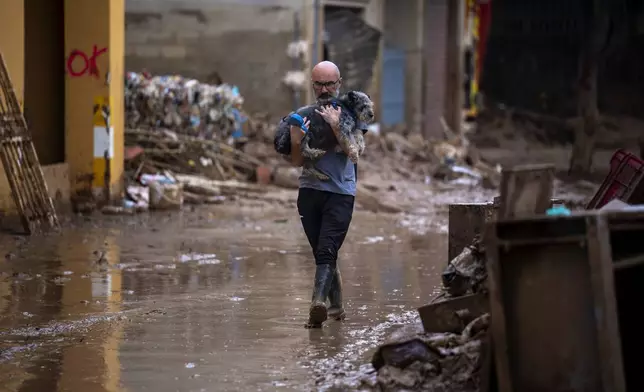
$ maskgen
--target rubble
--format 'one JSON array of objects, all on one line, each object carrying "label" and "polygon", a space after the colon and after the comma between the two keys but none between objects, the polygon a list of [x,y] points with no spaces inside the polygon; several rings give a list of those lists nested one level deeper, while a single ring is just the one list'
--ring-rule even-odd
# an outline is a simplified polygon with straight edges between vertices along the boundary
[{"label": "rubble", "polygon": [[377,372],[375,378],[363,380],[366,388],[379,391],[423,391],[427,390],[436,391],[472,392],[481,390],[480,386],[488,380],[490,370],[485,347],[489,344],[487,332],[490,320],[487,304],[485,254],[480,238],[476,237],[459,255],[449,262],[443,273],[444,292],[436,298],[434,303],[419,309],[422,322],[422,330],[411,333],[403,331],[396,334],[386,343],[378,348],[372,359],[372,364]]},{"label": "rubble", "polygon": [[126,74],[125,87],[125,101],[126,123],[129,128],[140,128],[145,127],[153,129],[163,128],[207,139],[213,139],[224,140],[234,136],[234,132],[238,131],[244,119],[240,111],[243,100],[237,87],[226,84],[214,85],[202,83],[194,79],[189,79],[178,75],[166,76],[152,76],[145,73],[136,73],[130,72]]},{"label": "rubble", "polygon": [[[226,202],[231,195],[220,194],[221,186],[216,186],[217,192],[200,193],[203,189],[195,190],[169,180],[154,186],[155,190],[142,199],[140,189],[132,187],[151,187],[142,181],[143,177],[158,176],[169,179],[178,175],[199,176],[205,180],[233,184],[236,193],[249,194],[238,184],[253,183],[263,186],[269,185],[297,190],[299,170],[293,167],[274,151],[272,144],[277,121],[261,115],[248,116],[242,109],[243,99],[236,87],[228,84],[211,85],[179,76],[153,76],[146,73],[128,73],[126,79],[125,103],[126,111],[126,171],[129,187],[122,208],[139,210],[175,207],[183,203],[197,204]],[[365,136],[368,147],[359,164],[360,172],[377,173],[381,180],[406,180],[429,183],[433,180],[466,183],[471,186],[496,187],[499,180],[499,169],[480,160],[476,150],[465,137],[448,134],[446,140],[426,140],[419,134],[405,134],[396,130],[381,132],[376,123]],[[391,190],[381,186],[376,180],[370,184],[363,181],[358,184],[358,198],[361,207],[374,212],[398,213],[405,209],[394,201],[384,201],[381,193]],[[288,50],[293,56],[301,56],[303,48],[301,43],[294,42]],[[173,203],[161,203],[160,195],[174,193]],[[302,74],[293,79],[295,84],[301,83]],[[118,208],[104,210],[115,214]]]},{"label": "rubble", "polygon": [[478,236],[470,246],[465,247],[459,255],[449,262],[442,274],[442,279],[443,285],[448,294],[453,297],[462,296],[470,292],[477,293],[485,290],[485,284],[487,276],[484,251],[482,242]]},{"label": "rubble", "polygon": [[405,333],[395,333],[389,341],[377,350],[372,359],[372,365],[377,371],[375,378],[363,380],[362,390],[366,388],[376,391],[423,391],[466,392],[479,390],[480,377],[479,370],[484,357],[482,349],[491,317],[487,313],[470,322],[460,333],[429,333],[417,332],[413,334]]}]

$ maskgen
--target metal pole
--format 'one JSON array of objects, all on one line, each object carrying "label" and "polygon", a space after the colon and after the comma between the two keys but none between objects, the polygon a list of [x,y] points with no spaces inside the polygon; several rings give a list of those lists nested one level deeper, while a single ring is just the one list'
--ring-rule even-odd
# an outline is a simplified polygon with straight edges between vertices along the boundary
[{"label": "metal pole", "polygon": [[[294,14],[294,42],[298,42],[300,39],[300,17],[299,12],[296,11]],[[300,91],[296,87],[293,94],[293,110],[297,110],[300,105]],[[302,68],[300,59],[296,57],[293,60],[293,70],[300,70]]]},{"label": "metal pole", "polygon": [[319,50],[320,36],[319,32],[320,28],[319,24],[320,10],[320,0],[314,0],[313,3],[314,10],[313,11],[313,47],[312,60],[313,66],[319,62]]}]

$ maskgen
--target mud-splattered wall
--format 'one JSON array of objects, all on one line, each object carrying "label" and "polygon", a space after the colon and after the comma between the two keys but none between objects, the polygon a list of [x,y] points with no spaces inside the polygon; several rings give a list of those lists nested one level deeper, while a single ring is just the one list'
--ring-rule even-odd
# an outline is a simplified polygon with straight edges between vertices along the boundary
[{"label": "mud-splattered wall", "polygon": [[294,14],[301,9],[303,1],[276,0],[264,1],[188,0],[179,2],[168,0],[128,0],[126,6],[126,69],[130,71],[140,71],[144,68],[154,74],[176,73],[206,81],[216,71],[224,81],[238,86],[246,100],[245,107],[252,112],[285,113],[292,109],[291,91],[282,84],[282,78],[292,67],[292,60],[286,56],[286,47],[294,38]]},{"label": "mud-splattered wall", "polygon": [[[576,87],[579,53],[581,43],[582,25],[580,8],[581,0],[571,0],[564,2],[555,0],[525,1],[495,0],[492,9],[492,24],[483,74],[482,89],[488,101],[501,102],[511,106],[563,116],[574,116],[576,112]],[[644,27],[644,11],[641,5],[636,7],[637,2],[628,0],[619,3],[622,11],[616,11],[613,28],[600,67],[598,85],[600,110],[608,114],[644,117],[644,72]]]}]

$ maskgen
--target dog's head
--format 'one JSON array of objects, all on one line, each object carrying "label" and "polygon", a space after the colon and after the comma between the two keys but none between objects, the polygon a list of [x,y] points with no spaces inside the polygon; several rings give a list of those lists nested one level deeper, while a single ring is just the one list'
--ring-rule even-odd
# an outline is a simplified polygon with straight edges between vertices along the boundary
[{"label": "dog's head", "polygon": [[369,96],[363,92],[357,91],[351,91],[347,93],[347,103],[350,108],[355,112],[359,120],[366,123],[371,123],[374,119],[374,105]]}]

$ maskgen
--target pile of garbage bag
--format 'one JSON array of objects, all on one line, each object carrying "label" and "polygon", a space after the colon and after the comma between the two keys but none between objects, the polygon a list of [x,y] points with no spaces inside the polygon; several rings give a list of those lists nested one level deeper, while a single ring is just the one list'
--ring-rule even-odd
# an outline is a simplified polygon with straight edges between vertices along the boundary
[{"label": "pile of garbage bag", "polygon": [[241,137],[241,126],[245,119],[241,109],[244,100],[236,86],[225,84],[214,85],[201,83],[197,80],[177,75],[163,76],[152,76],[146,72],[142,73],[127,72],[125,83],[125,101],[126,123],[128,128],[169,129],[176,132],[206,139],[224,140]]}]

